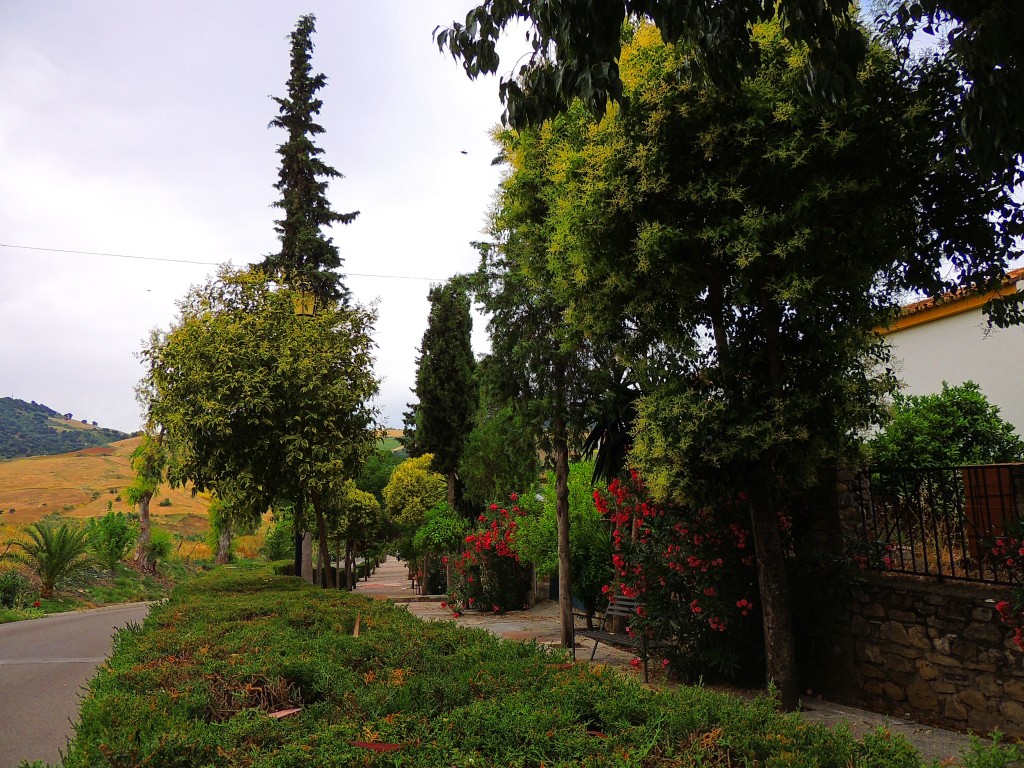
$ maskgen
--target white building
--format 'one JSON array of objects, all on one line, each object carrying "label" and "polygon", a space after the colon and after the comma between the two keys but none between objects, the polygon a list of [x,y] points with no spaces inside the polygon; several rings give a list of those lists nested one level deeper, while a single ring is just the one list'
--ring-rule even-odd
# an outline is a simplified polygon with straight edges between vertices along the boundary
[{"label": "white building", "polygon": [[[913,395],[935,394],[941,391],[943,381],[956,386],[968,380],[976,381],[989,402],[999,407],[1002,418],[1015,426],[1018,433],[1024,436],[1024,325],[1001,329],[988,326],[982,312],[982,305],[995,294],[963,294],[937,303],[930,298],[905,307],[902,315],[885,334],[893,349],[897,376],[905,383],[904,392]],[[1007,295],[1024,290],[1024,268],[1008,272],[1000,295]]]}]

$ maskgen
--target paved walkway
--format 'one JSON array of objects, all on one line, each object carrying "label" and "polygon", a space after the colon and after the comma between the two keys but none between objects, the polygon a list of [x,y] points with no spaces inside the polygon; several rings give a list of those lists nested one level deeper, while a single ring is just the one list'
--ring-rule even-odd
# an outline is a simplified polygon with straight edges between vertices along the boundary
[{"label": "paved walkway", "polygon": [[[471,612],[454,619],[451,610],[440,608],[445,596],[420,596],[415,593],[407,576],[407,564],[390,556],[368,580],[358,583],[357,592],[378,599],[384,599],[406,606],[411,613],[430,621],[449,620],[464,626],[484,628],[504,638],[555,645],[560,643],[560,627],[557,602],[545,601],[527,611],[513,611],[499,615]],[[846,706],[816,698],[802,702],[801,714],[808,720],[831,726],[845,724],[855,736],[861,736],[883,726],[903,736],[916,746],[925,761],[955,758],[970,745],[968,737],[962,734]],[[625,674],[640,676],[630,665],[635,654],[600,644],[594,662],[617,666]],[[593,641],[581,637],[577,642],[577,659],[584,662],[589,659]],[[745,698],[753,698],[764,691],[727,689],[729,693]],[[655,678],[653,686],[665,685],[666,681]]]},{"label": "paved walkway", "polygon": [[80,697],[86,683],[111,651],[111,638],[116,631],[130,622],[142,623],[148,612],[149,603],[133,603],[77,612],[54,614],[38,619],[0,625],[0,768],[13,768],[23,760],[42,760],[55,764],[61,760],[60,753],[73,733],[72,722],[77,720]]}]

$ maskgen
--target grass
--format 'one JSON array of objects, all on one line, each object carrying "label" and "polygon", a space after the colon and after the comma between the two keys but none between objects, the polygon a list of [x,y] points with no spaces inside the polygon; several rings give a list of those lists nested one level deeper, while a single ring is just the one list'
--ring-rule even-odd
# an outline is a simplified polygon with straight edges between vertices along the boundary
[{"label": "grass", "polygon": [[39,608],[30,607],[23,609],[0,609],[0,624],[35,618],[45,614],[66,612],[124,603],[160,600],[168,596],[175,585],[192,577],[199,570],[198,566],[173,561],[160,563],[156,575],[144,574],[124,564],[118,565],[114,578],[105,569],[93,568],[64,585],[50,599],[32,598],[40,603]]},{"label": "grass", "polygon": [[[295,579],[273,576],[268,568],[244,566],[208,573],[176,589],[168,602],[155,607],[144,623],[117,634],[114,654],[90,685],[64,765],[250,766],[264,768],[304,765],[401,766],[516,766],[522,768],[566,766],[798,766],[892,768],[921,765],[911,744],[882,730],[858,742],[845,729],[831,729],[778,713],[771,698],[750,704],[696,686],[656,692],[601,666],[571,665],[564,654],[445,622],[423,622],[400,608],[357,595],[314,589]],[[287,718],[270,716],[291,708],[299,710]]]},{"label": "grass", "polygon": [[[66,454],[32,457],[0,462],[0,509],[3,524],[22,526],[35,522],[55,512],[71,518],[97,517],[106,513],[108,501],[113,503],[115,511],[128,511],[127,504],[116,499],[135,477],[129,466],[129,457],[141,438],[132,438],[101,447],[84,449]],[[192,498],[191,488],[171,488],[162,486],[152,504],[151,511],[157,524],[183,535],[207,531],[206,515],[209,499],[205,494]],[[172,503],[170,507],[160,507],[158,501],[168,497]]]}]

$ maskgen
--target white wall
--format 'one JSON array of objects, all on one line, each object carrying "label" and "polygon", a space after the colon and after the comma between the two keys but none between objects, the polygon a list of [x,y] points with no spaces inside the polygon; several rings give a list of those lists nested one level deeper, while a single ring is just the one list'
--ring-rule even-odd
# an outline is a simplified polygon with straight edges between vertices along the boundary
[{"label": "white wall", "polygon": [[905,393],[917,395],[940,393],[943,380],[954,386],[969,380],[977,382],[990,402],[999,407],[1002,418],[1015,426],[1018,433],[1024,436],[1024,325],[1006,329],[988,328],[979,308],[890,333],[887,338],[893,349],[897,375],[905,384]]}]

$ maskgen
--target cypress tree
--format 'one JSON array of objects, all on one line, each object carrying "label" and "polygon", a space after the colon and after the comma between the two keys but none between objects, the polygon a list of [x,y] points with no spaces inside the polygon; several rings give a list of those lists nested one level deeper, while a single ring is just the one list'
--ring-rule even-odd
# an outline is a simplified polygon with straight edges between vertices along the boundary
[{"label": "cypress tree", "polygon": [[278,181],[274,186],[282,195],[273,205],[284,210],[284,217],[274,223],[281,243],[281,251],[266,256],[261,266],[268,274],[280,276],[284,283],[294,287],[308,286],[319,300],[348,300],[349,293],[336,270],[343,264],[338,248],[321,230],[339,222],[347,225],[357,217],[358,211],[341,215],[332,209],[326,195],[330,179],[344,177],[322,159],[323,151],[313,139],[325,129],[314,120],[324,104],[316,95],[328,80],[323,73],[312,74],[311,59],[313,48],[312,35],[315,30],[315,15],[301,16],[291,36],[291,64],[286,97],[273,97],[279,108],[279,115],[270,122],[270,126],[286,129],[288,137],[276,150],[281,158]]},{"label": "cypress tree", "polygon": [[415,438],[416,446],[420,451],[434,454],[434,469],[448,476],[448,502],[454,509],[456,469],[468,436],[472,430],[478,397],[475,379],[475,362],[471,346],[472,323],[469,298],[462,288],[450,282],[443,285],[432,287],[429,294],[431,306],[427,328],[423,336],[417,370],[415,391],[418,398]]}]

